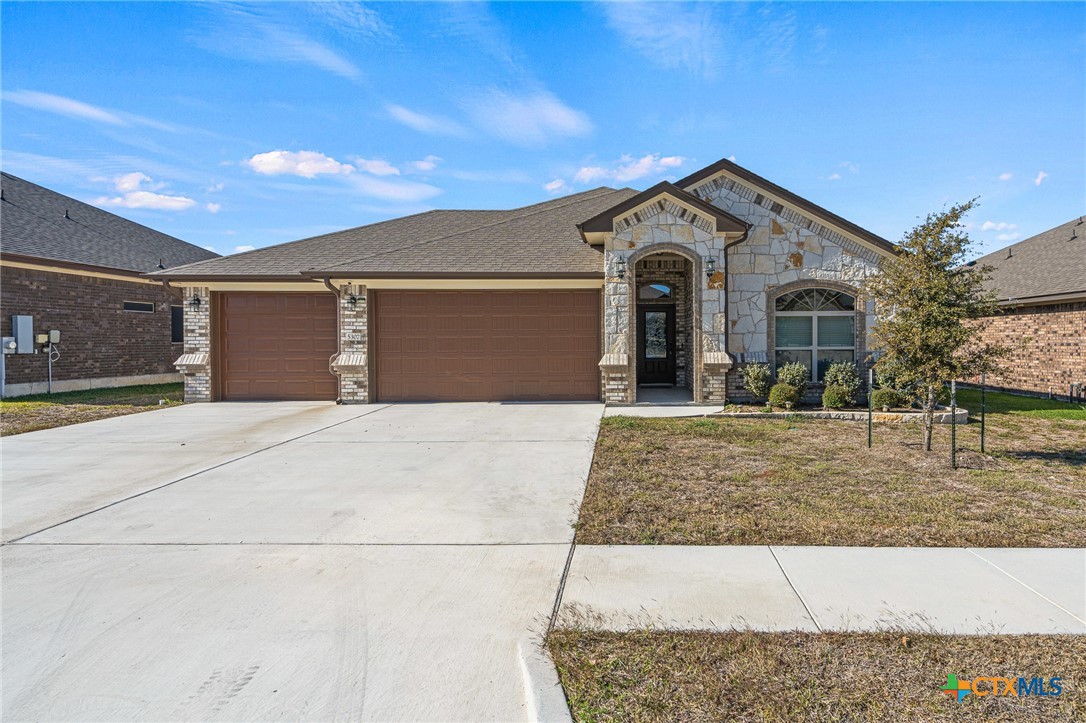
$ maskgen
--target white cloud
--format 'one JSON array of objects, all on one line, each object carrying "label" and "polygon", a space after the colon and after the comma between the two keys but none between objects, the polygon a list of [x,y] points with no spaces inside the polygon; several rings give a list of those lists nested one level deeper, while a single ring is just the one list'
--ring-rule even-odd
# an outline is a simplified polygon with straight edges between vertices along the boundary
[{"label": "white cloud", "polygon": [[222,191],[224,188],[224,184],[221,182],[211,184],[207,189],[206,189],[208,193],[213,193]]},{"label": "white cloud", "polygon": [[195,205],[196,201],[188,197],[160,194],[149,191],[131,191],[120,196],[111,198],[107,197],[100,197],[94,201],[95,205],[121,207],[136,209],[174,210],[185,210]]},{"label": "white cloud", "polygon": [[358,194],[385,200],[405,202],[416,202],[436,196],[442,193],[442,189],[428,184],[398,179],[382,179],[366,175],[356,174],[346,179],[353,190]]},{"label": "white cloud", "polygon": [[313,2],[305,4],[306,10],[325,20],[330,28],[346,35],[367,38],[392,37],[393,33],[389,27],[374,10],[355,2]]},{"label": "white cloud", "polygon": [[1012,231],[1016,229],[1018,225],[1006,222],[1001,222],[985,221],[980,227],[982,231]]},{"label": "white cloud", "polygon": [[1013,178],[1013,174],[1010,172],[1006,172],[1001,174],[998,178],[1001,181],[1008,181]]},{"label": "white cloud", "polygon": [[178,127],[149,118],[126,112],[106,109],[66,97],[37,91],[19,90],[2,93],[3,100],[23,106],[77,119],[117,126],[127,126],[140,125],[168,131],[177,131]]},{"label": "white cloud", "polygon": [[553,194],[560,194],[565,192],[570,189],[564,179],[555,179],[543,185],[543,189]]},{"label": "white cloud", "polygon": [[115,186],[118,191],[124,192],[138,190],[143,183],[149,183],[153,180],[148,176],[140,172],[133,172],[117,177],[114,181]]},{"label": "white cloud", "polygon": [[475,95],[467,107],[477,125],[496,137],[522,146],[542,146],[552,141],[572,137],[580,137],[592,132],[593,124],[585,114],[568,106],[547,90],[518,95],[494,88]]},{"label": "white cloud", "polygon": [[839,165],[840,169],[841,168],[847,169],[850,173],[856,174],[860,172],[860,168],[859,164],[849,161],[842,161]]},{"label": "white cloud", "polygon": [[356,157],[351,159],[353,160],[357,169],[364,172],[379,176],[392,175],[400,175],[400,171],[385,160],[368,160],[360,157]]},{"label": "white cloud", "polygon": [[1034,180],[1034,186],[1040,186],[1044,179],[1050,175],[1043,171],[1040,171]]},{"label": "white cloud", "polygon": [[1021,233],[1004,233],[996,235],[997,240],[1003,242],[1009,242],[1017,240],[1021,237]]},{"label": "white cloud", "polygon": [[234,253],[241,253],[245,252],[254,251],[255,247],[251,245],[239,245],[234,247]]},{"label": "white cloud", "polygon": [[210,202],[205,205],[208,211],[213,214],[217,214],[221,208],[221,204]]},{"label": "white cloud", "polygon": [[827,180],[841,180],[842,176],[838,173],[834,173],[827,177]]},{"label": "white cloud", "polygon": [[735,161],[736,163],[736,158],[734,154],[728,157],[728,160],[734,163]]},{"label": "white cloud", "polygon": [[602,6],[611,27],[625,43],[653,62],[665,68],[685,68],[695,74],[710,78],[717,74],[727,54],[725,39],[727,29],[716,19],[716,9],[707,4],[682,5],[674,3],[636,3],[612,2]]},{"label": "white cloud", "polygon": [[407,165],[412,170],[423,173],[432,171],[436,169],[437,165],[441,162],[441,158],[435,155],[428,155],[421,160],[409,162]]},{"label": "white cloud", "polygon": [[306,178],[314,178],[319,175],[348,175],[356,169],[349,164],[341,163],[321,153],[313,151],[302,151],[294,152],[282,150],[277,150],[255,155],[243,162],[254,171],[263,175],[294,175]]},{"label": "white cloud", "polygon": [[273,7],[248,8],[215,4],[214,15],[194,40],[200,47],[232,57],[265,62],[277,62],[312,66],[350,80],[360,81],[364,74],[354,63],[318,41],[302,34],[285,22],[275,20],[268,16],[280,11]]},{"label": "white cloud", "polygon": [[673,169],[680,167],[686,160],[683,156],[661,156],[657,154],[648,154],[636,159],[629,155],[623,155],[613,167],[595,166],[586,166],[579,169],[574,176],[573,181],[580,184],[588,184],[603,180],[612,180],[617,182],[624,183],[653,175],[662,175]]},{"label": "white cloud", "polygon": [[203,248],[210,251],[214,253],[218,253],[217,249],[212,246],[208,245],[201,248]]},{"label": "white cloud", "polygon": [[423,114],[396,104],[387,104],[384,109],[392,119],[416,131],[431,135],[461,136],[465,135],[465,129],[458,123],[448,118]]}]

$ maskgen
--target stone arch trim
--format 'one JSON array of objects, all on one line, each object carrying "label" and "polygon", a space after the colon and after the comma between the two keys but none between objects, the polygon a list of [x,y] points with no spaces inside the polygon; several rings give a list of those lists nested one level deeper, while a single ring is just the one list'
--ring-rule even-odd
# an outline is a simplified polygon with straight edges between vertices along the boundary
[{"label": "stone arch trim", "polygon": [[694,401],[701,400],[702,374],[702,285],[701,281],[702,259],[691,247],[673,243],[656,243],[640,248],[628,257],[626,279],[629,298],[627,328],[627,347],[630,353],[627,372],[630,386],[629,394],[631,402],[636,401],[637,385],[637,359],[636,326],[638,297],[637,292],[639,284],[637,266],[640,261],[650,256],[662,254],[676,254],[691,263],[691,277],[688,284],[691,297],[691,325],[692,363],[688,373],[691,377],[691,388]]},{"label": "stone arch trim", "polygon": [[854,318],[855,316],[856,363],[861,364],[867,355],[866,342],[866,304],[862,289],[846,283],[834,280],[802,279],[780,285],[768,287],[765,293],[765,305],[767,321],[766,336],[767,334],[766,357],[771,369],[775,368],[775,300],[781,296],[798,290],[819,288],[840,291],[852,295],[855,300]]}]

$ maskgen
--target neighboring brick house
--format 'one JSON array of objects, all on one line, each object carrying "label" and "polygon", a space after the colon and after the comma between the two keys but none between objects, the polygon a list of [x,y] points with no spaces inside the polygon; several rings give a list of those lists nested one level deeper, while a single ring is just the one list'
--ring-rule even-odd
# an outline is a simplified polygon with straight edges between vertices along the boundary
[{"label": "neighboring brick house", "polygon": [[1086,222],[1080,217],[978,259],[976,265],[994,267],[988,287],[997,294],[1003,313],[985,320],[985,340],[1009,345],[1014,351],[1005,364],[1008,371],[1002,376],[989,376],[987,382],[991,385],[1009,390],[1034,394],[1070,396],[1072,384],[1078,387],[1076,397],[1086,393],[1086,325]]},{"label": "neighboring brick house", "polygon": [[[58,391],[181,380],[172,364],[182,350],[182,317],[180,292],[141,275],[159,268],[216,258],[214,253],[3,172],[0,199],[0,335],[12,336],[12,315],[32,315],[35,333],[60,330],[59,357],[53,365],[53,391]],[[47,385],[47,362],[45,353],[5,355],[5,396],[44,392]]]},{"label": "neighboring brick house", "polygon": [[600,400],[615,404],[643,401],[651,387],[667,387],[699,404],[744,398],[737,373],[741,363],[801,361],[810,368],[814,385],[833,360],[863,361],[872,308],[859,294],[864,279],[897,250],[893,244],[725,159],[675,183],[663,183],[646,190],[600,188],[509,211],[433,211],[150,274],[185,289],[186,344],[177,366],[185,373],[188,400],[323,399],[356,402],[428,400]]}]

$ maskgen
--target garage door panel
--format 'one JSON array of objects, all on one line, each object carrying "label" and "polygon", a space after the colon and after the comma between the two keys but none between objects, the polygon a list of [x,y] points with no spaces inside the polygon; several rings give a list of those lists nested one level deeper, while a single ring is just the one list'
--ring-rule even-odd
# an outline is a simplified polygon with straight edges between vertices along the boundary
[{"label": "garage door panel", "polygon": [[338,395],[337,381],[328,368],[328,361],[337,349],[336,314],[335,298],[329,293],[313,294],[232,292],[218,295],[220,392],[225,400],[334,400]]},{"label": "garage door panel", "polygon": [[598,376],[600,309],[598,291],[410,291],[382,290],[375,292],[373,341],[376,370],[376,400],[381,401],[557,400],[598,400]]}]

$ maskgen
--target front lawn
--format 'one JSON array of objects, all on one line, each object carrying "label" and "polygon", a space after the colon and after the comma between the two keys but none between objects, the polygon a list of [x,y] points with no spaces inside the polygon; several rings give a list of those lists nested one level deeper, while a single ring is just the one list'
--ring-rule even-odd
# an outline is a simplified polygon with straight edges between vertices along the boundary
[{"label": "front lawn", "polygon": [[[144,385],[24,396],[0,401],[0,435],[4,436],[79,423],[177,405],[183,403],[183,383]],[[165,400],[167,405],[160,405],[160,400]]]},{"label": "front lawn", "polygon": [[[874,449],[866,448],[866,424],[842,421],[702,418],[672,419],[610,417],[603,420],[576,534],[579,544],[631,544],[1048,547],[1086,546],[1086,407],[1004,394],[988,393],[987,454],[979,454],[979,424],[958,425],[959,469],[950,468],[950,426],[936,425],[933,453],[923,452],[920,424],[876,424]],[[960,405],[979,411],[979,392],[962,391]]]},{"label": "front lawn", "polygon": [[[556,665],[575,720],[582,721],[840,721],[1066,721],[1086,719],[1086,636],[954,636],[894,633],[758,633],[743,631],[721,633],[652,631],[621,633],[558,629],[550,633],[546,642]],[[960,703],[940,691],[951,673],[966,682],[978,677],[1043,678],[1050,693],[1049,678],[1059,677],[1062,691],[1058,697],[967,695]],[[987,693],[991,683],[978,683],[978,692]]]}]

